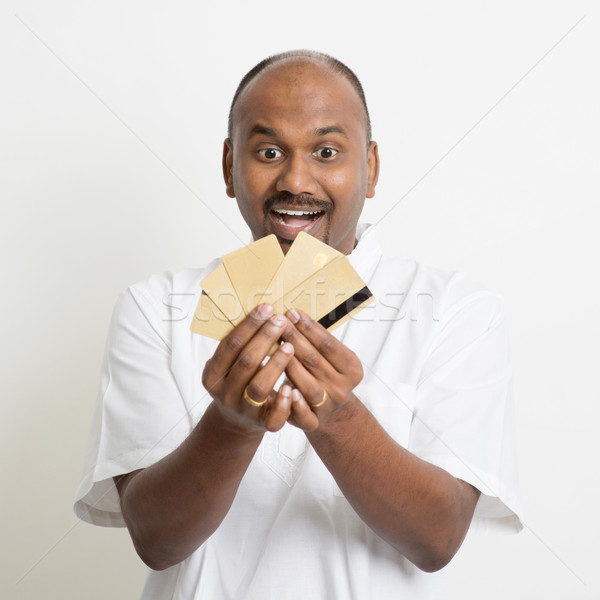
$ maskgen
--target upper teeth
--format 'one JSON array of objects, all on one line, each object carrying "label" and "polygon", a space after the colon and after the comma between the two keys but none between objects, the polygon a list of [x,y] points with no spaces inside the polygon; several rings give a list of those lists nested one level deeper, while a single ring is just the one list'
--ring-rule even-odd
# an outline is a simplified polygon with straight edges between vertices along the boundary
[{"label": "upper teeth", "polygon": [[320,211],[300,211],[296,210],[278,209],[274,209],[274,211],[281,214],[285,214],[293,216],[314,215],[319,214]]}]

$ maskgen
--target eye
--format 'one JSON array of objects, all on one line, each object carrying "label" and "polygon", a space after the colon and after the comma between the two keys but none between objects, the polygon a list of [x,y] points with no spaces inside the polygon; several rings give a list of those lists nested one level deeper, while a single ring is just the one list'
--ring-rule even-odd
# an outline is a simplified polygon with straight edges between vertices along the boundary
[{"label": "eye", "polygon": [[258,150],[258,153],[263,157],[268,160],[273,160],[282,157],[282,152],[275,148],[269,147],[271,148],[266,148]]},{"label": "eye", "polygon": [[329,159],[334,157],[338,152],[338,151],[330,147],[323,147],[316,151],[315,154],[320,158],[325,159]]}]

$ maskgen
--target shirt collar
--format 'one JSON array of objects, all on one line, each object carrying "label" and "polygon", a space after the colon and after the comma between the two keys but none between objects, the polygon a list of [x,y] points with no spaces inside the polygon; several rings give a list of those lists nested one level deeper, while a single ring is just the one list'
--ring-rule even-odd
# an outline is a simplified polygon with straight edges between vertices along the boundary
[{"label": "shirt collar", "polygon": [[356,232],[357,244],[350,255],[348,257],[350,262],[354,268],[364,280],[369,279],[382,257],[382,251],[374,229],[371,224],[365,223],[359,223]]}]

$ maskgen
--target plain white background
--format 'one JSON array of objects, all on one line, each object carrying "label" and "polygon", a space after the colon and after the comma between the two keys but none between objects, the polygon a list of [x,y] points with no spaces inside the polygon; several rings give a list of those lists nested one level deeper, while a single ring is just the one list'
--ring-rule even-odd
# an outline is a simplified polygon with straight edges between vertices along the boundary
[{"label": "plain white background", "polygon": [[505,297],[509,312],[515,367],[521,481],[526,529],[518,537],[470,536],[452,565],[453,598],[593,599],[600,596],[597,495],[600,490],[599,457],[598,311],[599,89],[597,62],[600,34],[597,4],[583,1],[543,2],[381,2],[224,3],[133,1],[2,1],[0,17],[0,163],[2,287],[1,494],[2,534],[0,596],[13,599],[136,598],[145,574],[124,530],[106,530],[79,523],[70,511],[93,407],[107,324],[116,297],[125,286],[159,271],[197,266],[250,240],[234,202],[226,197],[219,170],[229,101],[240,77],[269,53],[301,47],[324,50],[347,62],[364,82],[382,162],[380,185],[365,211],[390,253],[409,256],[437,266],[468,271]]}]

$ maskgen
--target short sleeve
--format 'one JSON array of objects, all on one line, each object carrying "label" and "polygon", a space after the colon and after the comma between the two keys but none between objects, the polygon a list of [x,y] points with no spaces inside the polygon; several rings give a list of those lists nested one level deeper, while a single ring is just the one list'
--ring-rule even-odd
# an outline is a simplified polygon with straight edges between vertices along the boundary
[{"label": "short sleeve", "polygon": [[150,466],[177,448],[190,431],[189,416],[171,369],[171,350],[168,331],[160,318],[160,308],[154,305],[152,297],[133,287],[121,295],[114,310],[109,330],[98,395],[84,459],[83,471],[74,506],[76,515],[87,522],[104,526],[124,526],[118,494],[112,477]]},{"label": "short sleeve", "polygon": [[411,425],[409,450],[416,455],[476,487],[481,493],[473,519],[473,526],[489,526],[507,531],[519,531],[522,527],[518,514],[517,477],[515,455],[515,419],[512,389],[512,371],[507,328],[502,301],[497,295],[478,290],[453,301],[444,312],[420,376],[413,419]]}]

